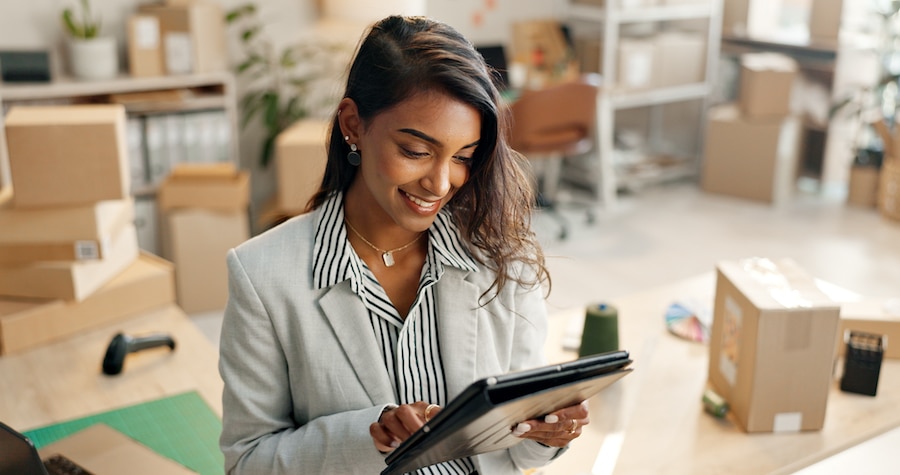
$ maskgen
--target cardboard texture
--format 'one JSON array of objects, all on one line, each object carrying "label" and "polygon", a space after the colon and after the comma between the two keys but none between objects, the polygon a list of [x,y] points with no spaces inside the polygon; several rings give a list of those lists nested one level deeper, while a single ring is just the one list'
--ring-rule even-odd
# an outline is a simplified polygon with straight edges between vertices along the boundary
[{"label": "cardboard texture", "polygon": [[67,106],[13,106],[5,119],[12,184],[14,189],[13,202],[16,208],[66,206],[129,198],[130,176],[125,134],[126,122],[125,108],[120,105],[71,105]]},{"label": "cardboard texture", "polygon": [[877,207],[878,195],[879,169],[873,166],[863,166],[853,165],[850,170],[847,203],[854,206],[858,206],[868,208],[873,208]]},{"label": "cardboard texture", "polygon": [[823,428],[828,394],[832,383],[832,371],[840,308],[817,287],[814,279],[808,275],[793,261],[753,258],[735,261],[723,261],[718,264],[712,327],[710,336],[708,377],[712,386],[728,403],[739,425],[747,432],[789,432],[815,430]]},{"label": "cardboard texture", "polygon": [[197,1],[174,4],[147,4],[138,6],[139,13],[157,16],[159,20],[165,69],[167,74],[200,73],[227,70],[227,57],[224,13],[221,5],[211,2]]},{"label": "cardboard texture", "polygon": [[185,475],[196,473],[170,459],[162,456],[140,443],[105,424],[98,423],[40,449],[39,454],[44,458],[56,454],[62,454],[89,472],[100,475],[104,474],[125,473],[132,475],[156,475],[160,474]]},{"label": "cardboard texture", "polygon": [[33,263],[25,265],[0,268],[0,296],[46,298],[82,301],[130,265],[139,255],[135,226],[130,223],[112,238],[108,256],[99,260],[55,262],[50,261]]},{"label": "cardboard texture", "polygon": [[848,331],[852,330],[885,336],[884,358],[900,359],[900,299],[880,299],[869,298],[851,302],[841,303],[841,316],[835,351],[842,357],[846,351],[845,335]]},{"label": "cardboard texture", "polygon": [[161,31],[158,17],[151,15],[136,15],[131,16],[128,20],[128,61],[130,75],[134,77],[146,77],[159,76],[165,73],[163,58]]},{"label": "cardboard texture", "polygon": [[749,53],[741,56],[741,69],[739,87],[739,102],[742,114],[750,118],[774,118],[786,116],[791,113],[790,107],[793,85],[798,69],[797,61],[786,55],[775,53]]},{"label": "cardboard texture", "polygon": [[701,182],[704,191],[776,204],[780,204],[790,198],[795,182],[799,148],[800,122],[798,118],[790,116],[769,120],[751,120],[741,116],[737,107],[733,104],[714,107],[709,111]]},{"label": "cardboard texture", "polygon": [[813,0],[810,6],[809,29],[810,38],[812,42],[836,44],[839,36],[843,11],[843,0]]},{"label": "cardboard texture", "polygon": [[249,203],[249,174],[245,171],[237,171],[232,164],[180,164],[164,179],[157,192],[157,205],[161,211],[179,208],[200,208],[227,211],[245,211]]},{"label": "cardboard texture", "polygon": [[894,157],[884,161],[881,168],[878,189],[878,208],[881,214],[885,217],[896,220],[900,220],[900,158]]},{"label": "cardboard texture", "polygon": [[224,309],[228,294],[226,255],[228,251],[249,238],[249,228],[247,214],[243,212],[222,212],[200,209],[180,209],[167,212],[165,218],[167,231],[166,236],[169,242],[167,247],[176,270],[177,302],[187,314]]},{"label": "cardboard texture", "polygon": [[95,204],[69,207],[30,209],[18,209],[0,205],[0,249],[0,266],[40,261],[63,260],[67,261],[99,259],[105,257],[108,252],[112,236],[134,220],[134,208],[132,199],[99,202]]},{"label": "cardboard texture", "polygon": [[[564,63],[568,54],[566,42],[559,21],[553,20],[531,20],[515,22],[512,26],[512,58],[531,67],[544,67],[551,70],[555,65]],[[542,59],[543,65],[535,64],[537,52]]]},{"label": "cardboard texture", "polygon": [[655,63],[653,68],[656,86],[660,87],[699,83],[705,81],[707,43],[703,35],[693,33],[675,32],[661,32],[654,37],[654,45]]},{"label": "cardboard texture", "polygon": [[143,253],[134,262],[91,295],[80,302],[59,300],[15,299],[6,298],[0,299],[0,354],[14,353],[70,336],[79,332],[173,303],[175,299],[174,272],[172,264],[151,254]]},{"label": "cardboard texture", "polygon": [[285,212],[300,211],[304,210],[309,200],[320,187],[327,162],[327,153],[325,145],[329,124],[326,120],[305,119],[297,122],[279,134],[276,140],[275,159],[277,175],[277,207]]}]

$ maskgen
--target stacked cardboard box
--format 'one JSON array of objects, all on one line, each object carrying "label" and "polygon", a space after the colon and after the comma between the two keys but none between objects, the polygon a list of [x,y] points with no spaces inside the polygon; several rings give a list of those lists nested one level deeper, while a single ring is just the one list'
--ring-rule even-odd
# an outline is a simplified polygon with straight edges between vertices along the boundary
[{"label": "stacked cardboard box", "polygon": [[139,75],[184,74],[227,70],[227,54],[225,30],[225,15],[220,4],[211,1],[193,0],[140,5],[136,16],[131,20],[129,32],[129,48],[132,73]]},{"label": "stacked cardboard box", "polygon": [[327,159],[325,144],[329,127],[328,121],[316,119],[304,119],[297,122],[279,134],[276,140],[275,159],[277,175],[277,201],[276,208],[287,214],[298,214],[305,210],[308,202],[321,185]]},{"label": "stacked cardboard box", "polygon": [[824,423],[827,400],[832,381],[833,360],[840,318],[840,307],[818,288],[816,281],[792,261],[754,258],[735,261],[725,261],[718,264],[712,327],[710,338],[708,379],[714,389],[727,400],[739,424],[748,432],[789,432],[821,429]]},{"label": "stacked cardboard box", "polygon": [[799,118],[790,111],[790,97],[798,66],[792,58],[774,53],[755,53],[743,55],[738,103],[721,105],[711,109],[708,118],[702,178],[702,186],[705,191],[777,204],[789,198],[795,183],[801,124]]},{"label": "stacked cardboard box", "polygon": [[[133,202],[128,194],[130,178],[124,140],[125,118],[124,107],[116,105],[91,106],[13,107],[5,120],[12,187],[0,200],[0,308],[0,354],[22,349],[127,315],[134,310],[172,301],[162,293],[152,292],[132,300],[129,307],[107,305],[104,290],[113,281],[137,264],[138,252]],[[52,317],[45,316],[50,309],[55,312]]]},{"label": "stacked cardboard box", "polygon": [[223,309],[227,301],[228,294],[225,258],[228,250],[249,238],[247,207],[249,200],[249,176],[245,171],[237,171],[232,164],[183,164],[176,167],[160,186],[158,195],[163,241],[163,252],[175,265],[177,303],[189,314]]}]

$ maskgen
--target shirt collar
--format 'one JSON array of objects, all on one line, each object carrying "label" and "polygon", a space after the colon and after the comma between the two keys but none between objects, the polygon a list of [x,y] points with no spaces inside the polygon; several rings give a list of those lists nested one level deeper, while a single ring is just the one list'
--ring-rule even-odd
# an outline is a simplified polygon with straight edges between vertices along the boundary
[{"label": "shirt collar", "polygon": [[[344,222],[343,193],[337,192],[329,197],[318,210],[316,221],[316,231],[314,241],[313,269],[313,284],[316,289],[329,287],[348,279],[352,281],[353,290],[357,293],[362,281],[359,259],[353,251],[347,238],[347,230]],[[451,266],[466,271],[477,272],[478,268],[477,263],[462,240],[449,212],[441,209],[429,230],[429,248],[443,265]]]}]

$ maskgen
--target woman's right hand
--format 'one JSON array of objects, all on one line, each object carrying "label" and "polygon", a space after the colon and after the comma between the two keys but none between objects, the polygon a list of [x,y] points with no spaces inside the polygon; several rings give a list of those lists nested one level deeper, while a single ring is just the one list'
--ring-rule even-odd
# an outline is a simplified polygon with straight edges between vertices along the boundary
[{"label": "woman's right hand", "polygon": [[405,404],[389,409],[382,413],[379,421],[370,425],[370,433],[377,449],[383,453],[389,453],[441,410],[439,406],[422,401],[418,401],[411,404]]}]

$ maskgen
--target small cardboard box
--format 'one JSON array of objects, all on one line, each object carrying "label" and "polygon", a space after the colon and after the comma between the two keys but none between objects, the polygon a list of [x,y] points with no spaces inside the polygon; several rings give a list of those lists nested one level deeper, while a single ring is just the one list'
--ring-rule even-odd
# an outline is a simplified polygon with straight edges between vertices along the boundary
[{"label": "small cardboard box", "polygon": [[884,336],[884,358],[900,359],[900,299],[880,299],[868,298],[855,301],[841,303],[841,317],[836,348],[837,354],[843,356],[846,349],[844,337],[846,332],[852,330]]},{"label": "small cardboard box", "polygon": [[5,119],[11,176],[14,191],[13,202],[16,207],[38,207],[67,206],[128,198],[130,190],[130,173],[127,152],[125,108],[121,105],[71,105],[67,106],[13,106]]},{"label": "small cardboard box", "polygon": [[858,206],[868,208],[873,208],[877,207],[878,195],[879,168],[874,166],[853,165],[850,170],[847,203],[854,206]]},{"label": "small cardboard box", "polygon": [[892,157],[884,161],[881,168],[878,189],[878,206],[879,210],[884,217],[890,218],[896,220],[900,220],[900,158]]},{"label": "small cardboard box", "polygon": [[23,297],[46,298],[82,301],[130,265],[138,256],[138,248],[136,231],[133,224],[129,224],[113,237],[108,255],[102,259],[93,260],[57,262],[49,261],[0,268],[0,296]]},{"label": "small cardboard box", "polygon": [[654,53],[655,57],[654,72],[656,86],[660,87],[699,83],[705,81],[706,67],[706,55],[707,43],[704,36],[695,33],[677,32],[661,32],[654,37]]},{"label": "small cardboard box", "polygon": [[200,208],[227,211],[246,210],[249,202],[249,174],[245,171],[238,171],[230,163],[219,163],[215,164],[180,164],[176,166],[159,187],[157,196],[158,206],[161,211],[178,208]]},{"label": "small cardboard box", "polygon": [[228,66],[225,29],[225,15],[220,4],[199,0],[195,2],[179,2],[179,4],[148,4],[139,6],[139,13],[157,16],[159,20],[165,69],[167,74],[181,74],[210,72],[226,70]]},{"label": "small cardboard box", "polygon": [[278,208],[285,211],[303,211],[309,200],[320,187],[327,162],[327,153],[325,145],[329,126],[327,120],[305,119],[297,122],[279,134],[276,140],[275,158],[277,175],[277,184]]},{"label": "small cardboard box", "polygon": [[819,43],[836,44],[840,33],[843,10],[843,0],[815,0],[811,2],[809,22],[809,33],[811,41],[815,43]]},{"label": "small cardboard box", "polygon": [[224,212],[200,209],[178,209],[167,212],[165,216],[168,244],[171,259],[175,265],[177,303],[187,314],[224,309],[228,295],[228,284],[226,258],[227,251],[250,238],[247,214],[243,212]]},{"label": "small cardboard box", "polygon": [[739,90],[739,102],[742,113],[749,118],[773,118],[782,117],[790,114],[791,93],[798,68],[797,61],[785,54],[768,53],[750,53],[740,56],[741,68]]},{"label": "small cardboard box", "polygon": [[10,354],[72,335],[81,331],[108,323],[175,302],[174,273],[171,263],[150,254],[143,253],[124,270],[83,301],[20,299],[0,299],[0,354]]},{"label": "small cardboard box", "polygon": [[708,378],[713,387],[728,403],[739,424],[748,432],[790,432],[821,429],[824,422],[827,399],[832,383],[832,368],[841,308],[818,288],[815,280],[789,259],[775,261],[759,258],[733,261],[723,261],[718,264],[712,327],[710,337]]},{"label": "small cardboard box", "polygon": [[112,236],[134,220],[134,208],[132,199],[104,201],[93,204],[69,207],[30,209],[18,209],[0,205],[0,253],[0,266],[40,261],[61,260],[65,261],[99,259],[105,257],[108,252]]},{"label": "small cardboard box", "polygon": [[163,55],[161,33],[159,18],[153,15],[135,14],[128,19],[128,61],[130,74],[134,77],[146,77],[159,76],[165,73],[163,61]]},{"label": "small cardboard box", "polygon": [[776,204],[780,204],[790,198],[795,182],[800,136],[800,120],[793,115],[767,120],[752,120],[742,117],[737,107],[732,104],[715,107],[709,110],[701,183],[704,191]]}]

